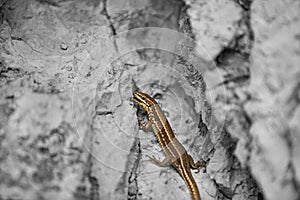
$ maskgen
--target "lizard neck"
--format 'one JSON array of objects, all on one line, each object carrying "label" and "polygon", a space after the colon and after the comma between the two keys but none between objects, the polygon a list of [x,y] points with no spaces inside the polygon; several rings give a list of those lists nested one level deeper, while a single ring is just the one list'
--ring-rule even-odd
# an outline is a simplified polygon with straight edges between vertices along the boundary
[{"label": "lizard neck", "polygon": [[173,132],[167,119],[160,108],[158,104],[155,104],[150,108],[151,112],[149,115],[152,115],[154,120],[153,119],[152,126],[153,130],[159,142],[162,147],[163,148],[167,146],[171,143],[172,140],[174,140],[175,136]]}]

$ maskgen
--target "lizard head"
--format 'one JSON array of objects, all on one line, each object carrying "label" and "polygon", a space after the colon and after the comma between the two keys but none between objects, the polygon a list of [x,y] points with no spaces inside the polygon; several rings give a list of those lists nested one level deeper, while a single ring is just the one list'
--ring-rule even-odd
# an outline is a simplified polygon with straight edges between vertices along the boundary
[{"label": "lizard head", "polygon": [[149,95],[145,93],[136,91],[136,92],[133,93],[133,96],[132,101],[133,101],[139,105],[147,112],[149,112],[151,106],[155,104],[157,104],[157,102],[151,97]]}]

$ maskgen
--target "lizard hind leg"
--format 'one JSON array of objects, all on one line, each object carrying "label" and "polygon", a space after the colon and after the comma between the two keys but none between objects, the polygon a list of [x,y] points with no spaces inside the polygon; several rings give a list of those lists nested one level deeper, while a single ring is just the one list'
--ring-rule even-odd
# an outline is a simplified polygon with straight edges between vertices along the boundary
[{"label": "lizard hind leg", "polygon": [[189,154],[188,157],[188,158],[191,169],[193,169],[197,170],[196,173],[199,173],[200,171],[200,169],[198,168],[202,167],[204,168],[204,172],[206,172],[206,162],[202,160],[200,160],[195,163],[193,159]]},{"label": "lizard hind leg", "polygon": [[165,159],[161,161],[154,156],[145,155],[149,158],[149,160],[158,166],[163,167],[170,165],[171,161],[171,158],[169,157],[165,157]]}]

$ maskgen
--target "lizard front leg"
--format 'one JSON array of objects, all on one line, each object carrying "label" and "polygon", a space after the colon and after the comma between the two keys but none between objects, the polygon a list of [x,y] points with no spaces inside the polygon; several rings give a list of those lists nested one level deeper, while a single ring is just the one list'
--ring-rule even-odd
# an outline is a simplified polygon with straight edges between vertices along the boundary
[{"label": "lizard front leg", "polygon": [[152,123],[154,118],[152,114],[148,116],[150,117],[149,118],[148,121],[144,124],[141,123],[141,121],[138,121],[139,127],[140,129],[145,130],[149,129]]}]

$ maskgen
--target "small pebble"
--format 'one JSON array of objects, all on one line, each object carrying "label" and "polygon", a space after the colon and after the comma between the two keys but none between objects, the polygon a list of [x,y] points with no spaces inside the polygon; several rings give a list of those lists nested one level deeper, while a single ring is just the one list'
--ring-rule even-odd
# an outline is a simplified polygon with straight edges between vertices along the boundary
[{"label": "small pebble", "polygon": [[65,44],[63,42],[60,46],[61,49],[63,50],[67,50],[68,48],[69,47]]}]

